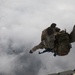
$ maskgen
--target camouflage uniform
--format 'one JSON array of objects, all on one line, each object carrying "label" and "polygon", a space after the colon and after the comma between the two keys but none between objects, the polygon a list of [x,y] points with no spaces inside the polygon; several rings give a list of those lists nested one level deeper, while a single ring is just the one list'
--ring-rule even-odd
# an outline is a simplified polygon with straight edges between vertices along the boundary
[{"label": "camouflage uniform", "polygon": [[[60,32],[58,32],[56,30],[58,30],[59,28],[56,28],[54,29],[55,33],[53,35],[56,35],[54,36],[55,37],[55,42],[53,40],[55,46],[54,46],[54,49],[52,50],[53,53],[55,53],[55,57],[56,55],[59,55],[59,56],[64,56],[64,55],[67,55],[69,53],[70,49],[72,47],[71,44],[72,42],[75,42],[75,24],[71,33],[69,34],[66,31],[60,31]],[[32,48],[33,53],[35,51],[38,49],[48,48],[50,45],[49,46],[47,45],[49,41],[51,38],[49,38],[51,35],[49,36],[47,32],[47,29],[46,29],[42,32],[41,40],[42,42],[41,43],[33,48]],[[42,52],[41,53],[47,52],[48,50],[46,50]],[[48,38],[47,38],[48,37]],[[48,40],[48,41],[47,41]],[[50,43],[49,43],[50,44]]]},{"label": "camouflage uniform", "polygon": [[49,35],[48,34],[47,30],[48,30],[49,27],[47,28],[46,29],[42,31],[41,40],[40,44],[34,47],[33,47],[31,51],[33,52],[37,50],[38,49],[48,48],[53,49],[54,48],[54,44],[56,32],[56,29],[60,29],[56,27],[55,28],[51,28],[51,27],[49,28],[53,30],[53,33]]},{"label": "camouflage uniform", "polygon": [[42,49],[46,47],[45,44],[45,42],[47,34],[46,28],[43,32],[42,30],[41,41],[41,42],[30,50],[33,52],[36,51],[38,49]]},{"label": "camouflage uniform", "polygon": [[45,29],[42,33],[41,37],[41,41],[42,41],[46,49],[47,48],[53,48],[54,46],[54,42],[55,38],[54,34],[48,35],[47,33],[47,29]]},{"label": "camouflage uniform", "polygon": [[69,53],[71,46],[69,39],[69,34],[67,32],[63,31],[61,31],[60,34],[59,33],[56,37],[57,42],[56,40],[56,45],[55,48],[56,46],[55,52],[58,54],[56,55],[64,56],[62,55],[67,55]]}]

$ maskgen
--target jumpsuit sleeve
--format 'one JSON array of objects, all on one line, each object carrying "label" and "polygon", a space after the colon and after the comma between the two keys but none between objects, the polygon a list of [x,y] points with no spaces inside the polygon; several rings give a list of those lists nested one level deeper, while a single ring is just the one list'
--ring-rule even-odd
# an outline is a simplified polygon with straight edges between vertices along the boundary
[{"label": "jumpsuit sleeve", "polygon": [[46,39],[46,34],[47,36],[46,29],[42,31],[41,40],[42,41]]}]

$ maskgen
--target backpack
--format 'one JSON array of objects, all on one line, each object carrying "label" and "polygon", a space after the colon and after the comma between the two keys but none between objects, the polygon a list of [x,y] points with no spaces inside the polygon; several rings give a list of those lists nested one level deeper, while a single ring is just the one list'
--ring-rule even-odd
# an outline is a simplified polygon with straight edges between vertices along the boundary
[{"label": "backpack", "polygon": [[57,35],[56,34],[55,47],[55,53],[60,56],[63,56],[68,54],[70,50],[71,46],[71,45],[69,41],[69,34],[65,32],[66,33],[61,33]]}]

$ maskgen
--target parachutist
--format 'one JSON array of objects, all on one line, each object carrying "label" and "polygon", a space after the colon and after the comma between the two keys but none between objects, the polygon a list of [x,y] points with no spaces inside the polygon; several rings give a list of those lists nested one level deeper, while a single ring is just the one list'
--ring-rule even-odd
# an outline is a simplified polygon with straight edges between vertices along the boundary
[{"label": "parachutist", "polygon": [[66,32],[66,30],[60,30],[60,28],[56,27],[56,24],[52,23],[51,26],[42,31],[41,42],[37,45],[32,48],[29,53],[31,53],[31,54],[35,51],[39,49],[46,49],[42,52],[39,52],[39,54],[45,53],[46,52],[50,52],[54,53],[54,56],[58,55],[59,56],[63,56],[67,55],[70,51],[71,47],[72,49],[71,43],[75,42],[75,24],[74,26],[71,32],[71,33]]}]

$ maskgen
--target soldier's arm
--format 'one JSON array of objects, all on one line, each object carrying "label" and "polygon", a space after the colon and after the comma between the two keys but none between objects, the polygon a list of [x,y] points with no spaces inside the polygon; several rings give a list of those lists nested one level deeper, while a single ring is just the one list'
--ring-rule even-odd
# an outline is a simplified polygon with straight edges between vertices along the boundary
[{"label": "soldier's arm", "polygon": [[46,34],[47,36],[46,29],[42,31],[41,40],[42,41],[46,39]]},{"label": "soldier's arm", "polygon": [[41,40],[42,42],[45,38],[45,36],[44,31],[42,31]]}]

